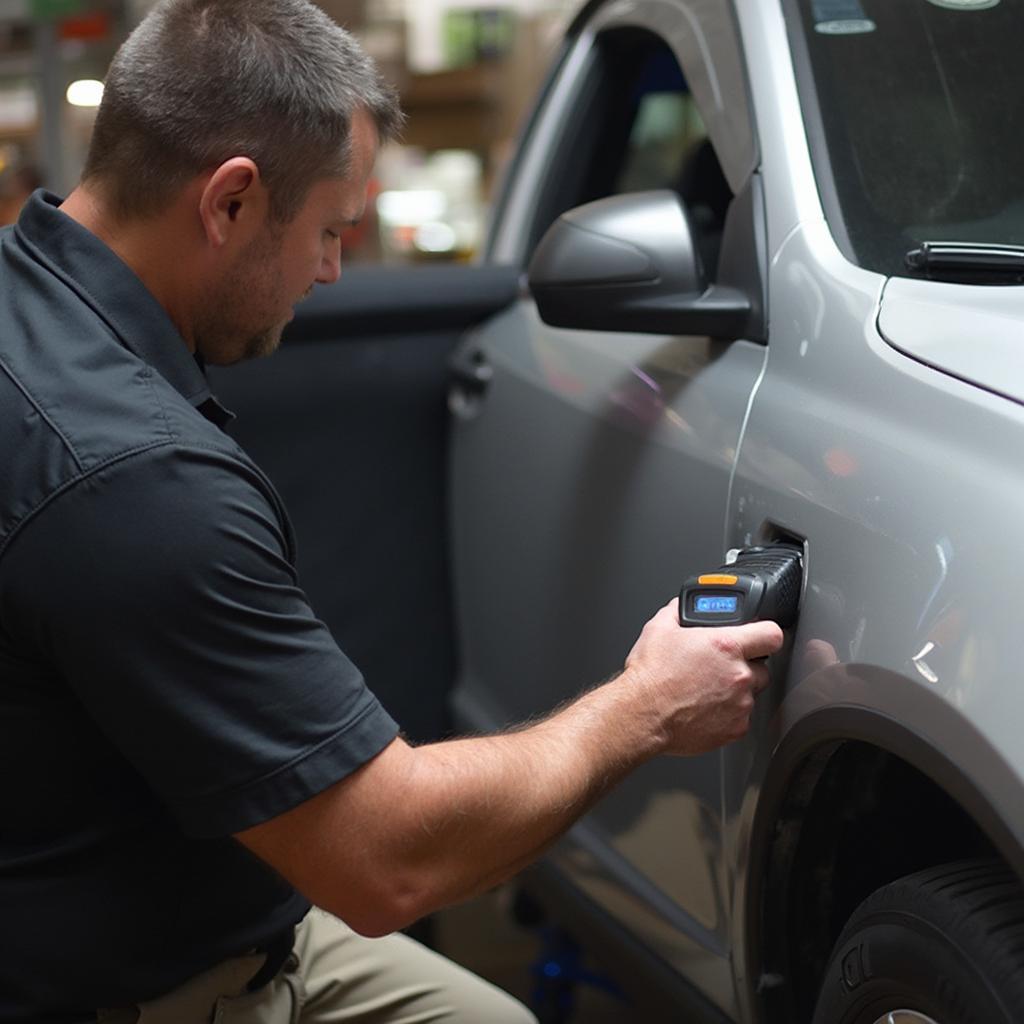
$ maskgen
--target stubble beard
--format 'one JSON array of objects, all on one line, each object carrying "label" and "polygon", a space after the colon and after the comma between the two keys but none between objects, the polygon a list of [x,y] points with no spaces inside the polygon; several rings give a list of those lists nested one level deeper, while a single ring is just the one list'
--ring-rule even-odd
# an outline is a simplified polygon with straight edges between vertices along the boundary
[{"label": "stubble beard", "polygon": [[279,347],[286,321],[278,319],[283,286],[277,263],[280,246],[280,233],[268,228],[265,234],[251,242],[222,280],[210,287],[202,305],[200,319],[195,328],[195,341],[197,349],[211,365],[230,365],[271,355]]},{"label": "stubble beard", "polygon": [[245,361],[267,357],[278,350],[285,325],[281,325],[253,335],[244,344],[243,353],[238,361]]}]

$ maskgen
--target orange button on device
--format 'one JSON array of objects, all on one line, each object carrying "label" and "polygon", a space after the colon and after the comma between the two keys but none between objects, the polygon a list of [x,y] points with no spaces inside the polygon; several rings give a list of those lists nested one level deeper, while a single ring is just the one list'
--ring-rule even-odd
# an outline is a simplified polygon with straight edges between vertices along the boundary
[{"label": "orange button on device", "polygon": [[738,582],[738,577],[731,575],[717,574],[701,575],[698,580],[700,585],[736,585]]}]

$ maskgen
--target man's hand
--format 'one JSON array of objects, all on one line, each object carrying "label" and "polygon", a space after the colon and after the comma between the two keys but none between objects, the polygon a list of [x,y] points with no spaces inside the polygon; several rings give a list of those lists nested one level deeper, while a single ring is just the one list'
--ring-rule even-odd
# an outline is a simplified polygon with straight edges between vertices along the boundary
[{"label": "man's hand", "polygon": [[767,666],[756,661],[778,651],[783,641],[782,630],[773,622],[759,622],[734,627],[680,628],[676,603],[673,599],[648,622],[626,660],[622,683],[634,686],[661,718],[665,732],[665,753],[679,755],[701,754],[743,737],[748,730],[755,695],[769,683]]}]

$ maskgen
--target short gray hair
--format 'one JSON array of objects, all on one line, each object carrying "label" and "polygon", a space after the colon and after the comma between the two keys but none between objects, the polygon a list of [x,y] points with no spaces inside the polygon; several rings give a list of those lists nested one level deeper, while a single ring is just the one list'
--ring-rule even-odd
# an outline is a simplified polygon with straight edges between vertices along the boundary
[{"label": "short gray hair", "polygon": [[352,116],[361,108],[371,115],[382,143],[398,136],[403,122],[396,95],[355,39],[308,0],[161,0],[119,49],[109,69],[82,180],[98,186],[115,214],[126,219],[156,214],[197,174],[235,156],[247,156],[256,163],[270,194],[273,218],[286,223],[297,213],[311,185],[322,178],[341,177],[348,171]]}]

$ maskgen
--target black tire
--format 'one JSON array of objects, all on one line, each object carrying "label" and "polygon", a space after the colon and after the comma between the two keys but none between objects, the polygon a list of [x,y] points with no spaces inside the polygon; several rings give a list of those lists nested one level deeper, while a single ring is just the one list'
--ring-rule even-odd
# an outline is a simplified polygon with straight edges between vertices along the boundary
[{"label": "black tire", "polygon": [[817,1002],[812,1024],[874,1024],[892,1011],[911,1010],[939,1024],[1019,1024],[1024,1018],[1024,891],[1015,876],[1004,867],[987,859],[948,864],[907,876],[877,890],[853,913],[833,950]]}]

